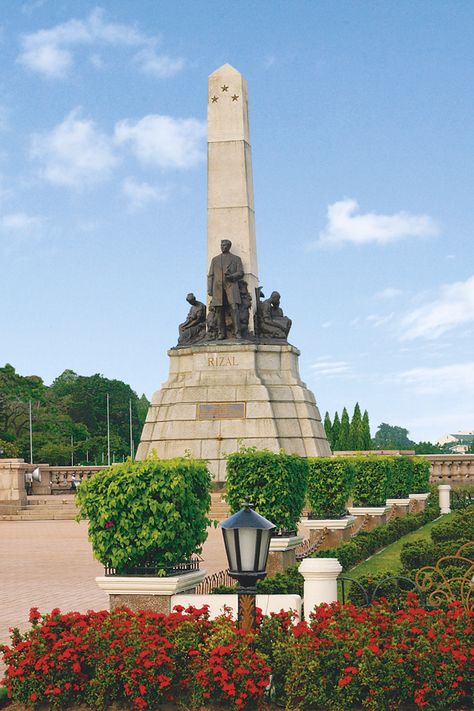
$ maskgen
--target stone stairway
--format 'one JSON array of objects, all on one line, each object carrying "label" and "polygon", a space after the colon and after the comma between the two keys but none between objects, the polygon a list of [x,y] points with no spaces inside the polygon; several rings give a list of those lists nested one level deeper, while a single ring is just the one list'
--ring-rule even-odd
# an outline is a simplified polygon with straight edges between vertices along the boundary
[{"label": "stone stairway", "polygon": [[211,507],[210,511],[209,516],[212,520],[222,521],[230,516],[230,510],[229,506],[222,498],[222,493],[211,493]]},{"label": "stone stairway", "polygon": [[[73,495],[61,495],[39,496],[28,496],[28,504],[17,514],[6,514],[0,515],[0,521],[14,520],[19,521],[48,520],[74,520],[78,512]],[[210,496],[212,501],[209,519],[221,521],[228,517],[230,513],[228,505],[222,501],[221,493],[214,493]]]},{"label": "stone stairway", "polygon": [[55,495],[37,496],[33,495],[28,497],[28,503],[16,514],[8,514],[0,515],[0,520],[32,521],[37,520],[73,520],[76,516],[78,512],[73,495]]}]

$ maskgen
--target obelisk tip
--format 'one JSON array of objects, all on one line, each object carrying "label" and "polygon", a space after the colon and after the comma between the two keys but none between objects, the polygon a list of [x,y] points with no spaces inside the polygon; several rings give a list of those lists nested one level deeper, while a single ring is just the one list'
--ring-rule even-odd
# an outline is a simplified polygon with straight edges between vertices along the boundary
[{"label": "obelisk tip", "polygon": [[209,75],[209,78],[219,75],[221,76],[224,75],[228,76],[233,75],[242,76],[242,74],[230,64],[226,63],[217,69]]}]

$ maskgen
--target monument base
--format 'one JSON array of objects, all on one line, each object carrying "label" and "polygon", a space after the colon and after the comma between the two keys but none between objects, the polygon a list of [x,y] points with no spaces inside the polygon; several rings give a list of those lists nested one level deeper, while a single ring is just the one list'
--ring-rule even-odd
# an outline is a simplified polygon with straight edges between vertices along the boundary
[{"label": "monument base", "polygon": [[331,452],[314,396],[300,378],[298,366],[299,350],[289,344],[275,345],[217,341],[213,343],[169,350],[170,370],[169,378],[153,396],[137,453],[137,459],[145,459],[154,449],[160,458],[171,458],[185,455],[187,451],[194,457],[208,460],[211,473],[217,481],[224,481],[226,476],[225,455],[238,450],[240,446],[251,446],[276,452],[280,449],[303,456],[330,456]]}]

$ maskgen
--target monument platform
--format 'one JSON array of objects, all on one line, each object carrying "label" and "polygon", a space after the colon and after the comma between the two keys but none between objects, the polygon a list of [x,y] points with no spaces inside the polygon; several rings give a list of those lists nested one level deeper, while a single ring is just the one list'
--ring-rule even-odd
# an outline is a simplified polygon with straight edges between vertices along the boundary
[{"label": "monument platform", "polygon": [[299,350],[290,344],[272,345],[231,342],[227,340],[169,350],[170,364],[169,378],[153,396],[136,457],[141,460],[154,450],[161,459],[182,456],[188,451],[195,457],[208,460],[210,469],[216,481],[224,481],[226,474],[225,455],[238,450],[240,446],[252,446],[277,451],[282,447],[286,452],[307,456],[327,456],[331,454],[314,396],[301,380],[298,365]]}]

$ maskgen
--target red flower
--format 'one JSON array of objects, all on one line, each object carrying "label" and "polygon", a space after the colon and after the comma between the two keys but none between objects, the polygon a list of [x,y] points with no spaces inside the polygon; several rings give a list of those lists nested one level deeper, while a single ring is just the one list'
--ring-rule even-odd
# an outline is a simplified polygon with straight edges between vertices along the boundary
[{"label": "red flower", "polygon": [[33,702],[37,700],[37,698],[38,698],[36,693],[34,691],[30,696],[30,700],[33,701]]},{"label": "red flower", "polygon": [[342,687],[350,683],[353,677],[348,675],[343,677],[339,680],[338,685],[340,687]]}]

